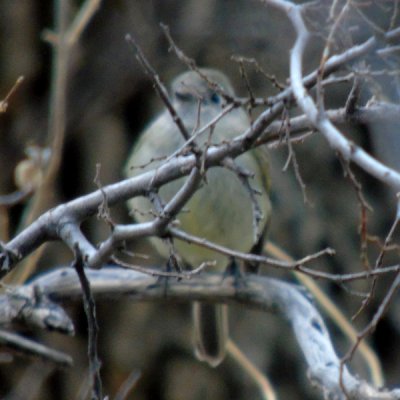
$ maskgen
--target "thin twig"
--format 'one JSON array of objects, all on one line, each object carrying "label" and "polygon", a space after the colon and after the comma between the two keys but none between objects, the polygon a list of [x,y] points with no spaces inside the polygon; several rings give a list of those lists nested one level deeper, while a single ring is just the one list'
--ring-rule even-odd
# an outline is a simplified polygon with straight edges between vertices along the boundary
[{"label": "thin twig", "polygon": [[201,263],[198,267],[193,269],[189,271],[183,271],[175,272],[165,271],[158,269],[151,268],[138,265],[134,265],[121,260],[115,256],[110,259],[117,265],[123,268],[140,272],[149,275],[149,276],[166,277],[181,279],[190,279],[194,275],[199,273],[205,269],[216,265],[216,262],[212,261],[208,261]]},{"label": "thin twig", "polygon": [[[383,259],[388,247],[391,242],[393,238],[394,233],[400,221],[400,204],[398,201],[397,211],[396,216],[390,228],[380,252],[376,260],[373,270],[374,271],[382,270]],[[360,307],[352,317],[353,321],[366,307],[369,304],[373,297],[379,275],[374,275],[371,283],[371,287],[369,292],[367,296],[363,301]]]},{"label": "thin twig", "polygon": [[92,18],[99,8],[102,0],[86,0],[84,4],[82,4],[78,12],[66,33],[66,40],[69,46],[72,46],[76,44],[80,38],[84,30],[87,26]]},{"label": "thin twig", "polygon": [[228,104],[232,103],[236,105],[236,106],[240,105],[235,98],[227,93],[220,84],[209,79],[207,75],[202,72],[197,66],[195,61],[186,55],[177,45],[173,39],[170,33],[169,27],[164,24],[160,24],[164,34],[171,48],[175,53],[179,60],[180,60],[190,69],[196,72],[202,79],[206,81],[209,86],[219,94],[226,100]]},{"label": "thin twig", "polygon": [[279,260],[261,255],[239,252],[218,244],[214,243],[202,238],[192,235],[177,228],[171,226],[167,229],[169,234],[176,238],[187,242],[191,244],[195,244],[202,247],[210,249],[219,253],[239,259],[248,262],[253,262],[268,265],[272,267],[294,270],[299,269],[305,264],[309,263],[323,256],[335,254],[334,250],[328,248],[307,256],[301,259],[290,262]]},{"label": "thin twig", "polygon": [[128,399],[128,396],[132,391],[138,382],[141,376],[141,372],[137,370],[133,370],[129,375],[127,379],[123,382],[119,389],[114,398],[114,400],[124,400]]},{"label": "thin twig", "polygon": [[0,330],[0,344],[5,347],[26,355],[38,357],[44,360],[50,361],[58,364],[61,366],[72,366],[73,362],[72,358],[68,355],[59,351],[50,348],[34,341],[4,330]]},{"label": "thin twig", "polygon": [[286,86],[279,82],[275,75],[270,74],[263,69],[259,63],[255,58],[251,58],[240,56],[232,56],[231,59],[242,64],[245,63],[252,64],[257,72],[263,75],[267,80],[271,82],[273,86],[277,88],[281,92],[285,87]]},{"label": "thin twig", "polygon": [[[187,130],[182,120],[177,113],[172,103],[169,98],[168,92],[165,86],[161,80],[159,76],[146,57],[143,52],[141,48],[133,36],[128,33],[125,37],[126,41],[130,44],[135,52],[135,56],[142,66],[145,72],[151,80],[157,93],[160,97],[172,117],[174,122],[177,126],[181,134],[186,141],[190,140],[191,135]],[[191,145],[193,151],[198,153],[200,151],[193,142]]]},{"label": "thin twig", "polygon": [[13,94],[15,93],[22,83],[25,77],[21,76],[19,77],[18,77],[16,81],[3,100],[0,101],[0,114],[6,112],[8,107],[9,101]]},{"label": "thin twig", "polygon": [[82,290],[83,303],[88,325],[88,350],[90,378],[92,382],[91,398],[94,400],[103,400],[102,389],[102,382],[100,372],[101,363],[98,355],[98,351],[97,347],[98,343],[98,334],[99,328],[97,322],[95,302],[91,292],[90,283],[86,276],[84,269],[84,265],[81,254],[79,252],[76,248],[75,260],[73,266],[77,273]]},{"label": "thin twig", "polygon": [[283,166],[283,171],[285,171],[290,163],[292,164],[296,179],[300,187],[303,196],[303,200],[305,204],[312,204],[307,195],[306,186],[300,172],[300,170],[296,154],[293,147],[293,144],[290,137],[290,121],[289,116],[286,109],[283,112],[284,117],[283,118],[283,131],[285,134],[285,142],[287,146],[288,150],[288,157],[284,167]]},{"label": "thin twig", "polygon": [[245,169],[240,167],[234,160],[230,158],[223,159],[223,165],[231,171],[236,174],[236,175],[248,194],[250,198],[252,206],[253,232],[253,239],[254,243],[257,243],[261,236],[263,232],[262,226],[260,225],[264,217],[261,208],[260,204],[257,198],[261,193],[260,190],[256,189],[251,186],[250,179],[254,178],[254,173]]},{"label": "thin twig", "polygon": [[100,219],[104,220],[111,229],[113,228],[115,224],[112,219],[111,216],[110,208],[108,204],[107,193],[103,190],[103,186],[100,179],[101,164],[97,162],[96,167],[96,172],[95,177],[93,181],[101,192],[103,196],[103,200],[101,204],[99,205],[97,217]]}]

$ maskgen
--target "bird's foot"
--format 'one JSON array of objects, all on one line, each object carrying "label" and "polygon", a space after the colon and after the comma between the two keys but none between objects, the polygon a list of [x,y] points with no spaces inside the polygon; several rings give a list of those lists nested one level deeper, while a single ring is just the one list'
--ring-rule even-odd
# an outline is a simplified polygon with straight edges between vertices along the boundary
[{"label": "bird's foot", "polygon": [[247,282],[246,275],[240,265],[237,261],[236,259],[232,258],[224,273],[223,278],[224,279],[228,277],[232,277],[233,279],[233,284],[235,289],[237,290],[243,288],[247,286]]}]

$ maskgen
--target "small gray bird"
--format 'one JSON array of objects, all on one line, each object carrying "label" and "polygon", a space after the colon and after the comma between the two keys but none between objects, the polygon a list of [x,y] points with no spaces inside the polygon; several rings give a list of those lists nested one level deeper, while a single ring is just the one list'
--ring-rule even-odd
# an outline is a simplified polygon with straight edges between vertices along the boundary
[{"label": "small gray bird", "polygon": [[[254,233],[253,203],[250,193],[236,173],[223,167],[214,167],[207,171],[207,178],[177,217],[181,229],[191,234],[242,252],[250,252],[259,240]],[[226,104],[225,99],[210,86],[197,72],[189,71],[180,75],[172,82],[171,101],[189,133],[193,134],[221,113]],[[168,111],[164,111],[142,133],[132,151],[125,168],[126,177],[132,177],[160,165],[165,158],[173,153],[183,145],[185,141]],[[195,302],[193,307],[195,354],[200,360],[208,362],[212,366],[217,366],[224,358],[228,332],[227,306]],[[257,149],[235,158],[237,166],[255,175],[250,181],[252,187],[260,192],[257,199],[262,215],[258,225],[258,230],[263,233],[272,212],[268,193],[269,187],[268,158],[261,150]],[[211,129],[207,129],[195,139],[196,145],[203,148],[208,141],[215,144],[231,139],[245,131],[250,125],[249,119],[243,108],[235,108],[227,114]],[[208,249],[177,240],[174,244],[178,254],[186,264],[196,267],[205,261],[216,260],[216,270],[224,271],[232,261],[226,256]],[[137,197],[130,200],[128,204],[131,211],[137,221],[142,222],[151,220],[155,212],[149,199],[144,197]],[[212,69],[200,69],[208,80],[217,84],[229,95],[234,96],[232,85],[224,74]],[[161,187],[159,193],[164,202],[168,202],[179,189],[186,178],[181,178]],[[160,255],[168,259],[170,250],[162,239],[151,237],[151,242]],[[134,168],[142,165],[148,165],[144,168]],[[150,160],[159,160],[149,164]]]}]

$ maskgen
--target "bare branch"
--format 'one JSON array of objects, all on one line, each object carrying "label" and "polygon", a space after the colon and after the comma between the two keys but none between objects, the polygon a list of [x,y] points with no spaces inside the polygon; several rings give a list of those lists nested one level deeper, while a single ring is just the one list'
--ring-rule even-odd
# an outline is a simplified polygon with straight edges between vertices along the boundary
[{"label": "bare branch", "polygon": [[179,60],[180,60],[190,69],[198,73],[201,78],[205,80],[209,86],[224,98],[228,103],[232,103],[238,105],[240,105],[235,98],[228,94],[222,87],[222,86],[217,83],[210,80],[197,66],[195,61],[187,56],[177,45],[173,39],[170,33],[169,27],[164,24],[160,24],[164,34],[167,39],[171,49],[174,51]]},{"label": "bare branch", "polygon": [[79,40],[82,33],[89,23],[92,18],[99,8],[102,0],[86,0],[82,5],[66,33],[66,40],[69,46],[75,45]]},{"label": "bare branch", "polygon": [[[69,65],[71,53],[73,46],[97,9],[99,4],[99,0],[87,0],[68,32],[68,1],[61,1],[56,3],[54,15],[55,23],[55,32],[50,33],[51,40],[49,40],[53,51],[49,113],[48,130],[47,138],[51,152],[51,156],[42,181],[36,192],[31,206],[21,226],[27,226],[33,222],[43,211],[48,209],[54,200],[51,195],[54,191],[54,187],[62,159],[62,154],[65,138],[66,118],[67,85],[69,73]],[[23,282],[35,268],[37,261],[40,258],[42,250],[36,253],[27,263],[20,276],[15,281]]]},{"label": "bare branch", "polygon": [[292,262],[284,261],[260,255],[236,251],[209,241],[204,238],[197,237],[174,227],[169,227],[168,232],[175,238],[186,241],[189,243],[198,245],[207,248],[234,258],[248,262],[263,264],[274,267],[292,270],[301,269],[304,264],[311,262],[320,257],[326,255],[331,255],[335,254],[334,250],[328,248],[307,256],[299,260],[296,260]]},{"label": "bare branch", "polygon": [[[221,276],[210,274],[200,276],[193,276],[191,280],[169,281],[168,285],[158,284],[156,278],[133,271],[123,270],[116,268],[104,268],[100,270],[86,270],[93,295],[98,298],[106,296],[122,297],[128,294],[133,301],[170,300],[221,302],[245,304],[249,307],[276,313],[290,323],[297,341],[305,357],[309,370],[308,376],[317,385],[327,398],[345,399],[339,383],[340,361],[334,351],[328,332],[322,319],[313,305],[296,286],[275,279],[249,275],[245,285],[236,286],[234,277],[228,277],[221,281]],[[59,300],[79,297],[81,292],[79,281],[75,273],[70,269],[60,269],[41,276],[31,283],[39,288],[46,295]],[[344,367],[343,376],[344,384],[352,399],[397,399],[400,394],[399,390],[395,389],[391,391],[376,389],[355,377]]]},{"label": "bare branch", "polygon": [[[129,34],[126,37],[126,41],[131,44],[136,53],[136,57],[142,66],[144,70],[153,82],[154,87],[161,99],[164,103],[166,107],[178,128],[181,134],[186,141],[189,141],[191,137],[190,133],[187,130],[182,120],[177,113],[169,98],[168,92],[161,80],[159,76],[145,56],[141,48],[134,38]],[[198,152],[200,150],[196,147],[195,143],[191,143],[191,146],[194,152]]]},{"label": "bare branch", "polygon": [[21,287],[13,289],[9,288],[1,301],[0,314],[0,326],[5,326],[10,324],[14,321],[19,321],[24,323],[29,326],[33,326],[49,330],[74,335],[74,328],[71,320],[61,307],[54,303],[37,288],[31,285],[29,290],[25,287]]},{"label": "bare branch", "polygon": [[200,182],[200,174],[197,168],[194,166],[186,182],[170,201],[163,208],[162,213],[151,222],[139,224],[127,225],[114,225],[112,233],[108,239],[101,244],[97,252],[86,258],[88,265],[92,267],[98,267],[109,258],[115,249],[117,244],[125,240],[131,240],[135,237],[154,236],[162,236],[169,224],[181,210],[187,201],[191,198]]},{"label": "bare branch", "polygon": [[8,107],[9,101],[12,96],[17,90],[20,86],[24,80],[24,76],[20,76],[16,81],[3,100],[0,101],[0,114],[6,112]]},{"label": "bare branch", "polygon": [[[95,256],[96,250],[81,233],[79,226],[84,219],[96,214],[106,194],[110,208],[117,203],[125,201],[134,196],[145,195],[149,188],[157,188],[170,181],[188,174],[196,164],[196,160],[193,155],[176,157],[164,163],[154,171],[150,171],[130,179],[106,186],[99,190],[59,206],[44,214],[3,247],[0,257],[0,276],[4,276],[12,269],[16,262],[22,259],[46,241],[56,239],[64,239],[72,251],[78,242],[82,252],[88,260]],[[274,122],[266,130],[265,128],[274,118],[281,106],[277,105],[267,112],[261,114],[250,129],[233,141],[210,147],[204,155],[204,166],[208,168],[219,165],[222,160],[227,157],[235,157],[252,147],[254,140],[256,145],[269,142],[278,142],[282,123],[278,121]],[[381,103],[361,109],[347,117],[344,109],[333,111],[325,113],[335,122],[344,122],[348,118],[352,121],[365,123],[381,116],[397,115],[398,107]],[[148,236],[154,232],[152,225],[148,223],[129,226],[125,227],[131,238],[143,235]],[[309,129],[310,123],[307,117],[302,116],[291,119],[290,125],[293,132],[302,132]],[[261,139],[256,139],[259,134]]]},{"label": "bare branch", "polygon": [[141,372],[137,370],[133,370],[126,380],[124,381],[119,390],[117,394],[115,395],[114,400],[125,400],[127,399],[130,392],[131,392],[138,382],[141,376]]},{"label": "bare branch", "polygon": [[103,400],[102,389],[102,382],[100,372],[101,363],[98,354],[98,333],[99,329],[96,314],[96,306],[92,294],[89,280],[87,279],[81,254],[77,248],[76,253],[76,259],[73,264],[73,266],[77,274],[82,291],[83,304],[88,324],[88,346],[89,368],[91,384],[91,398],[94,400]]},{"label": "bare branch", "polygon": [[[297,32],[297,38],[291,52],[290,63],[291,86],[298,104],[313,124],[324,136],[332,148],[341,153],[344,159],[353,161],[368,173],[393,188],[396,192],[400,190],[400,174],[396,171],[386,166],[368,154],[360,147],[353,142],[346,139],[341,133],[326,117],[323,110],[318,109],[313,100],[306,90],[306,86],[303,82],[302,69],[302,61],[305,49],[309,39],[309,34],[301,15],[302,7],[285,0],[265,0],[264,2],[274,5],[286,13]],[[346,51],[348,55],[363,48],[373,49],[378,44],[376,38],[371,38],[363,44],[352,48]],[[393,31],[384,35],[388,40],[393,35]],[[327,61],[324,70],[329,65]]]},{"label": "bare branch", "polygon": [[18,335],[2,330],[0,330],[0,343],[1,345],[13,350],[27,355],[39,357],[45,360],[51,361],[61,365],[62,366],[71,366],[73,362],[71,357],[63,353],[49,348],[34,341],[30,340]]}]

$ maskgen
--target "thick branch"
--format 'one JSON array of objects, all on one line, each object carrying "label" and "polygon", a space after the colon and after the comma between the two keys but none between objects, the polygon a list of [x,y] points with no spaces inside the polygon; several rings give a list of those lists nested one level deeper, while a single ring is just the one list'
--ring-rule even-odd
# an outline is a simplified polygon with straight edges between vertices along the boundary
[{"label": "thick branch", "polygon": [[[123,297],[127,295],[135,301],[191,301],[198,300],[212,302],[239,303],[252,308],[275,313],[289,322],[308,365],[310,378],[321,388],[326,398],[345,399],[339,383],[340,362],[333,348],[328,332],[322,319],[312,303],[297,286],[274,279],[249,275],[243,285],[237,285],[234,278],[229,277],[221,281],[221,276],[209,274],[200,276],[193,276],[189,279],[177,280],[170,279],[167,286],[154,277],[134,271],[109,267],[99,270],[87,270],[86,273],[90,283],[93,295],[98,298]],[[71,268],[61,268],[37,278],[25,287],[35,286],[44,294],[55,301],[77,299],[81,297],[81,287],[76,273]],[[398,390],[387,392],[378,391],[367,383],[356,378],[345,368],[343,378],[346,389],[353,399],[392,399],[399,398],[400,394]]]},{"label": "thick branch", "polygon": [[[43,215],[3,247],[0,257],[0,277],[4,276],[17,262],[48,240],[61,239],[73,250],[77,242],[86,260],[92,260],[92,265],[98,265],[99,260],[104,260],[104,256],[87,240],[79,228],[80,223],[85,219],[97,213],[99,207],[106,196],[108,205],[111,206],[135,196],[145,195],[149,188],[157,188],[170,181],[190,173],[196,165],[195,156],[175,156],[157,169],[147,172],[136,177],[106,186],[92,193],[56,207]],[[224,158],[237,156],[252,146],[256,130],[244,132],[233,141],[224,143],[218,147],[214,146],[209,148],[204,156],[204,165],[208,168],[219,165]],[[358,109],[348,117],[343,109],[328,111],[324,114],[336,123],[342,123],[348,121],[359,123],[367,123],[384,115],[395,116],[398,112],[398,106],[380,103]],[[256,134],[262,134],[256,144],[279,142],[282,121],[274,121],[266,130],[262,122],[258,122]],[[128,230],[131,238],[139,236],[147,236],[155,233],[154,225],[150,222],[146,224],[133,224],[126,227],[119,226],[123,231]],[[291,136],[306,131],[310,129],[313,125],[306,116],[293,117],[290,122]],[[100,252],[109,253],[110,249],[102,249]],[[126,232],[122,232],[121,237],[126,239]],[[119,232],[114,232],[114,236],[118,236]],[[268,118],[266,113],[263,118]],[[110,239],[112,245],[114,239]]]}]

